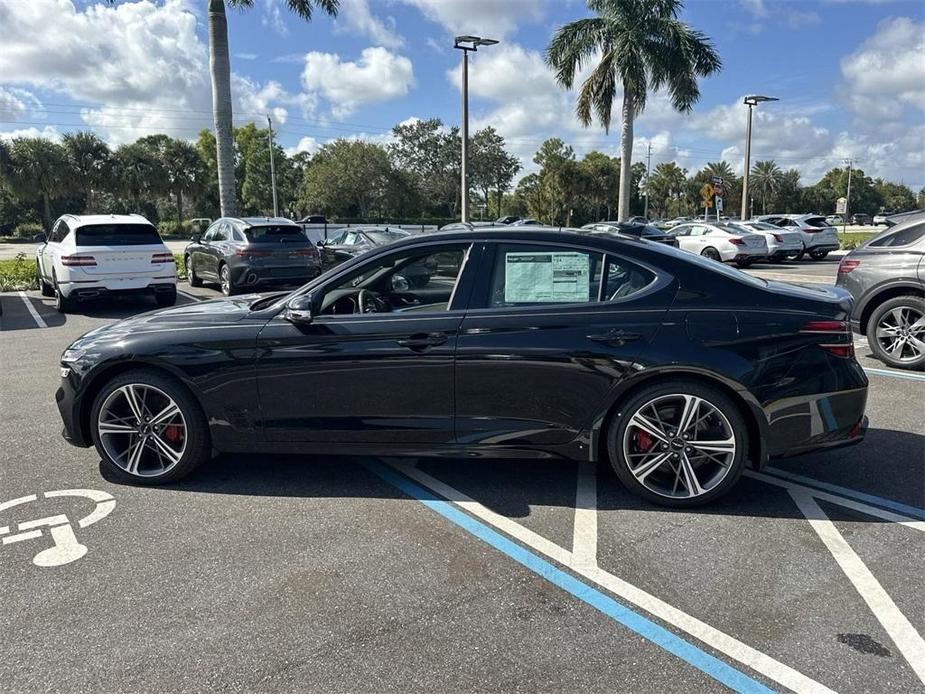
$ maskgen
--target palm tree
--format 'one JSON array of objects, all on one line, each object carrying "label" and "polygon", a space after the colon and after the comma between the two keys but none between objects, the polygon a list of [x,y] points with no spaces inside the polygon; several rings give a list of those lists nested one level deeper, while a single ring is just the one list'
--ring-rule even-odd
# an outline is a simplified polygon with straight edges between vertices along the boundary
[{"label": "palm tree", "polygon": [[[234,168],[234,145],[232,127],[232,109],[230,79],[230,65],[225,0],[208,0],[208,18],[210,49],[210,64],[213,98],[213,115],[217,146],[217,166],[221,211],[223,216],[233,216],[236,212]],[[286,0],[290,10],[306,21],[310,22],[315,6],[331,16],[336,16],[339,8],[339,0]],[[227,0],[227,4],[236,9],[249,9],[255,4],[255,0]]]},{"label": "palm tree", "polygon": [[753,184],[760,192],[762,207],[762,214],[767,214],[767,203],[769,196],[777,192],[782,184],[784,175],[776,163],[772,160],[766,161],[757,161],[753,167],[750,176]]},{"label": "palm tree", "polygon": [[68,158],[64,147],[44,138],[15,138],[9,150],[9,160],[6,173],[11,190],[19,197],[32,200],[41,198],[43,213],[43,225],[46,231],[50,230],[52,221],[51,199],[68,192],[73,183],[73,175],[69,170]]},{"label": "palm tree", "polygon": [[112,153],[107,144],[96,135],[90,132],[79,131],[63,135],[63,144],[76,179],[84,194],[84,208],[86,213],[95,212],[93,193],[104,186],[107,182],[110,174]]},{"label": "palm tree", "polygon": [[721,67],[721,60],[706,36],[677,19],[682,6],[681,0],[587,0],[588,8],[599,16],[569,23],[556,31],[547,49],[546,61],[556,72],[557,83],[571,90],[577,72],[591,59],[599,60],[594,69],[581,86],[576,107],[577,116],[585,127],[592,123],[592,111],[608,133],[610,126],[613,106],[620,84],[623,92],[621,146],[621,170],[617,219],[628,219],[631,193],[631,163],[634,119],[644,111],[648,91],[667,88],[673,107],[681,112],[689,112],[700,97],[697,79],[717,72]]}]

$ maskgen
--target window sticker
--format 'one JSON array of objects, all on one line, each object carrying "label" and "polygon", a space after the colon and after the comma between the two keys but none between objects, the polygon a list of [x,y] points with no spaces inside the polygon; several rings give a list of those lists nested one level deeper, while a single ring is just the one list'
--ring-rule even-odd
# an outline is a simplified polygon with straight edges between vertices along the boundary
[{"label": "window sticker", "polygon": [[505,282],[504,299],[505,303],[566,303],[587,302],[589,296],[590,258],[588,254],[577,252],[553,252],[547,253],[525,252],[507,252],[505,256]]}]

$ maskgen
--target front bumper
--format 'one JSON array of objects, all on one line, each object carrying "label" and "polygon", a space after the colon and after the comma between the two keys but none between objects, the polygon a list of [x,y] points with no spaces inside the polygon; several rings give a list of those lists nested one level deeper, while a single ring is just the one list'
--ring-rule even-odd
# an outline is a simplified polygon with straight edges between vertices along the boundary
[{"label": "front bumper", "polygon": [[81,403],[76,386],[78,378],[72,367],[68,365],[61,365],[62,373],[61,383],[55,394],[56,403],[63,423],[62,437],[73,446],[85,448],[91,446],[92,442],[83,432],[80,420],[80,407]]}]

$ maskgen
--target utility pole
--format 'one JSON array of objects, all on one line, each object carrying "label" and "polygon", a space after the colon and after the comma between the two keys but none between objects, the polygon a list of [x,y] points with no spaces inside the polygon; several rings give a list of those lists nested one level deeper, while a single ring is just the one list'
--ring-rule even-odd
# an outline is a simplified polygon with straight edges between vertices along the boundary
[{"label": "utility pole", "polygon": [[276,179],[273,146],[273,137],[272,122],[269,114],[267,114],[268,129],[268,141],[270,160],[271,181],[273,202],[273,217],[279,217]]},{"label": "utility pole", "polygon": [[847,193],[846,198],[845,215],[843,219],[843,233],[845,232],[849,215],[850,205],[851,183],[853,159],[848,158],[844,160],[847,166],[848,170]]},{"label": "utility pole", "polygon": [[647,151],[647,164],[645,184],[644,216],[648,221],[648,212],[650,188],[650,172],[652,148],[651,143],[649,141]]},{"label": "utility pole", "polygon": [[775,97],[759,95],[749,95],[744,98],[744,104],[748,106],[747,124],[743,178],[741,209],[741,220],[744,221],[749,217],[746,216],[747,210],[747,202],[749,195],[750,155],[752,132],[752,115],[753,107],[755,107],[760,103],[779,100]]}]

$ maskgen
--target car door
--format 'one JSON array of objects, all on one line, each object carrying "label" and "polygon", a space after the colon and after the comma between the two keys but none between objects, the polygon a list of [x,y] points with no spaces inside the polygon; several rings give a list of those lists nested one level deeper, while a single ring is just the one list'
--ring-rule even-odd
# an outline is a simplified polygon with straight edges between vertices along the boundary
[{"label": "car door", "polygon": [[221,222],[214,222],[206,231],[202,236],[199,241],[191,246],[189,254],[195,270],[195,274],[201,277],[213,278],[213,273],[210,269],[211,264],[208,255],[208,245],[219,226]]},{"label": "car door", "polygon": [[228,251],[228,247],[232,239],[232,235],[233,231],[231,226],[227,221],[218,223],[213,235],[208,241],[206,245],[206,258],[209,274],[217,278],[219,277],[219,267],[225,256]]},{"label": "car door", "polygon": [[54,282],[56,275],[55,268],[62,254],[62,244],[66,236],[70,233],[70,229],[64,220],[59,220],[54,226],[48,241],[43,250],[42,259],[44,275],[49,282]]},{"label": "car door", "polygon": [[498,242],[487,244],[480,274],[458,337],[456,372],[456,441],[464,445],[537,446],[564,445],[586,438],[610,393],[626,377],[654,339],[677,288],[673,279],[629,260],[579,246],[552,243]]},{"label": "car door", "polygon": [[[263,429],[268,440],[345,444],[452,444],[454,437],[454,359],[458,332],[478,254],[470,253],[470,242],[434,243],[382,254],[333,277],[323,285],[289,301],[306,303],[314,314],[309,322],[295,322],[283,311],[269,321],[258,337],[258,380]],[[440,257],[439,271],[422,287],[411,292],[400,271],[419,263],[426,264]],[[376,295],[391,311],[368,313],[356,312],[360,289]]]}]

